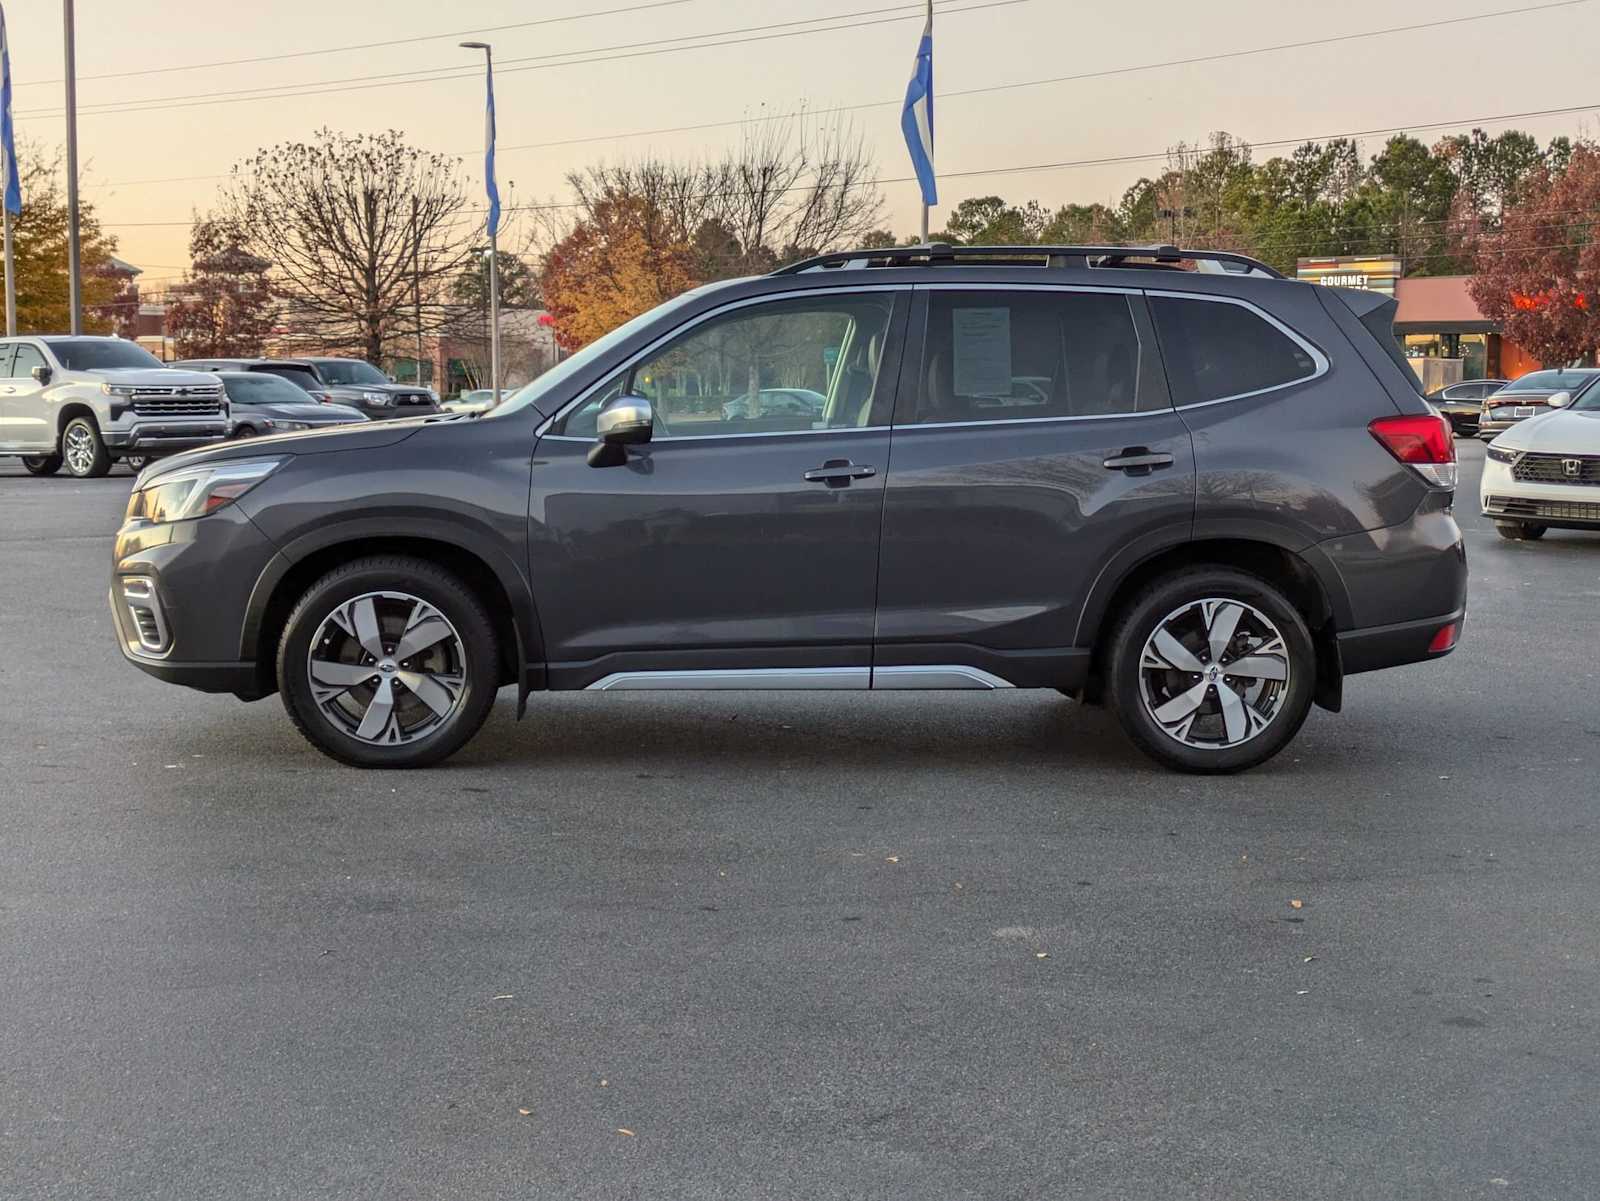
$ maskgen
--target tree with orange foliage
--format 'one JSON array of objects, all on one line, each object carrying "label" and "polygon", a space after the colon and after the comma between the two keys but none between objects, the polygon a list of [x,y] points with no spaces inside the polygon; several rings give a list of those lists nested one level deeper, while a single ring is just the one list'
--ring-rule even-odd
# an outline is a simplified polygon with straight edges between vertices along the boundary
[{"label": "tree with orange foliage", "polygon": [[546,306],[554,318],[557,340],[564,349],[575,350],[698,283],[691,269],[691,248],[685,243],[661,240],[659,233],[662,223],[646,202],[633,198],[603,200],[594,206],[592,218],[581,222],[552,248],[544,263],[542,286]]},{"label": "tree with orange foliage", "polygon": [[1543,363],[1556,367],[1589,357],[1600,344],[1600,238],[1595,217],[1600,213],[1600,147],[1587,141],[1574,145],[1564,169],[1538,165],[1520,183],[1515,201],[1505,208],[1497,232],[1468,231],[1476,271],[1468,290],[1485,316],[1499,323],[1505,336],[1530,350]]}]

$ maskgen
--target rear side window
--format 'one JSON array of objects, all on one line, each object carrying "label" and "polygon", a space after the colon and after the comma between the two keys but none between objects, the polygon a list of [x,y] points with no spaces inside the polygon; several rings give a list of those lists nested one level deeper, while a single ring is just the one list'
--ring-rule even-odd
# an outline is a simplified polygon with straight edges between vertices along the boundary
[{"label": "rear side window", "polygon": [[1317,374],[1318,364],[1306,348],[1251,309],[1230,302],[1151,295],[1148,299],[1158,332],[1174,403],[1179,406],[1246,395],[1291,384]]},{"label": "rear side window", "polygon": [[1126,294],[1058,291],[929,291],[924,362],[911,413],[898,416],[901,423],[933,423],[1054,418],[1132,413],[1140,407],[1140,344]]},{"label": "rear side window", "polygon": [[303,366],[259,366],[252,370],[279,377],[307,391],[318,390],[322,383],[312,371]]}]

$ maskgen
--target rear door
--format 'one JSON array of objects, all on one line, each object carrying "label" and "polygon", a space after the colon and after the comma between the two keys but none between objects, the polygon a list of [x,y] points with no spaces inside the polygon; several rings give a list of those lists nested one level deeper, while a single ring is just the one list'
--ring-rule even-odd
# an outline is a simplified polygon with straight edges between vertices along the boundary
[{"label": "rear door", "polygon": [[1187,539],[1192,525],[1196,486],[1191,438],[1171,405],[1143,296],[1136,290],[999,285],[929,285],[918,287],[911,344],[897,404],[885,507],[873,687],[945,687],[963,682],[963,673],[929,669],[967,666],[1016,685],[1074,684],[1087,654],[1077,646],[1079,618],[1093,583],[1115,558]]}]

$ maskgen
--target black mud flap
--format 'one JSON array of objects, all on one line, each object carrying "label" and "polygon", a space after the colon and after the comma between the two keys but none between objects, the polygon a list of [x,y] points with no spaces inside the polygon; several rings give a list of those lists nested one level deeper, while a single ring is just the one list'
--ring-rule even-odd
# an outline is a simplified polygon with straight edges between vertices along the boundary
[{"label": "black mud flap", "polygon": [[1339,712],[1342,707],[1343,666],[1337,638],[1330,622],[1314,633],[1317,662],[1317,677],[1312,701],[1319,707],[1331,712]]}]

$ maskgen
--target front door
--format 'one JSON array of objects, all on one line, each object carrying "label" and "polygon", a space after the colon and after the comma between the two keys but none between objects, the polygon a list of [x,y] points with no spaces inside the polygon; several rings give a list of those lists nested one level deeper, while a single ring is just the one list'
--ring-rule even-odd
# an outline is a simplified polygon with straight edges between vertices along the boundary
[{"label": "front door", "polygon": [[1140,293],[1105,289],[950,286],[919,287],[912,322],[921,363],[904,371],[893,437],[893,463],[886,492],[874,687],[949,686],[963,682],[960,673],[928,669],[936,665],[972,667],[1016,685],[1076,686],[1087,660],[1077,627],[1090,588],[1112,560],[1189,537],[1195,512],[1195,466],[1190,434],[1170,403],[1151,324]]},{"label": "front door", "polygon": [[[880,526],[889,447],[888,427],[908,295],[888,288],[744,304],[706,317],[642,354],[560,417],[535,448],[530,501],[530,562],[552,687],[866,687],[869,679]],[[589,466],[598,411],[617,396],[649,398],[656,418],[651,442],[630,448],[621,466]]]}]

